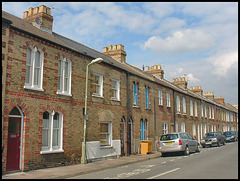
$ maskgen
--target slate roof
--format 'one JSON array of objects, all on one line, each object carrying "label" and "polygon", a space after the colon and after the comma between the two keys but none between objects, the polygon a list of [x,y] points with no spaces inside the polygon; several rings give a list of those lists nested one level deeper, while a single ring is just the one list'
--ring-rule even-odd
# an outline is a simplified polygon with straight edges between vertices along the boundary
[{"label": "slate roof", "polygon": [[175,85],[172,83],[164,79],[161,79],[158,77],[145,72],[127,63],[123,63],[113,58],[95,50],[80,43],[65,37],[54,32],[51,34],[47,32],[43,31],[32,25],[32,23],[28,21],[15,16],[4,11],[2,11],[2,19],[6,21],[11,21],[11,22],[10,26],[18,30],[47,41],[71,50],[77,52],[94,59],[99,57],[103,58],[103,62],[128,72],[132,74],[148,80],[165,86],[181,93],[186,94],[193,97],[204,100],[204,101],[212,103],[225,108],[225,109],[230,109],[229,105],[228,108],[227,107],[222,105],[203,96],[193,92],[191,90],[187,89],[186,90],[179,86]]}]

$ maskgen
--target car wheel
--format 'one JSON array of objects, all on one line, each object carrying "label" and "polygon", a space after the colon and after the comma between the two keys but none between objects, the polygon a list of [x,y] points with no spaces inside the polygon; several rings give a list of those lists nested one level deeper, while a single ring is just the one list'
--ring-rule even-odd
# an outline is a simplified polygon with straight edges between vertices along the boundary
[{"label": "car wheel", "polygon": [[220,142],[217,142],[217,146],[220,147]]},{"label": "car wheel", "polygon": [[225,145],[225,141],[223,141],[223,145]]},{"label": "car wheel", "polygon": [[205,148],[205,146],[201,146],[204,148]]},{"label": "car wheel", "polygon": [[189,149],[187,145],[184,152],[184,155],[189,155]]}]

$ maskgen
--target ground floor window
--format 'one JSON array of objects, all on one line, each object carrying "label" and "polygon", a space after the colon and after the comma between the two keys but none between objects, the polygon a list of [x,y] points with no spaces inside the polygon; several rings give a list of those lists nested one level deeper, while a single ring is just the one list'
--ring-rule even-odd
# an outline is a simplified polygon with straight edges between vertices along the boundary
[{"label": "ground floor window", "polygon": [[141,124],[140,137],[141,140],[147,140],[147,120],[141,120]]},{"label": "ground floor window", "polygon": [[181,132],[185,132],[185,124],[184,121],[181,125]]},{"label": "ground floor window", "polygon": [[43,118],[42,137],[42,153],[52,151],[61,151],[62,149],[62,145],[63,131],[63,117],[61,113],[57,112],[49,112],[47,111],[43,113]]},{"label": "ground floor window", "polygon": [[163,134],[167,134],[168,132],[168,124],[167,123],[163,123],[162,126],[162,132]]},{"label": "ground floor window", "polygon": [[112,126],[111,122],[101,122],[100,125],[100,146],[110,146],[111,144],[111,140]]}]

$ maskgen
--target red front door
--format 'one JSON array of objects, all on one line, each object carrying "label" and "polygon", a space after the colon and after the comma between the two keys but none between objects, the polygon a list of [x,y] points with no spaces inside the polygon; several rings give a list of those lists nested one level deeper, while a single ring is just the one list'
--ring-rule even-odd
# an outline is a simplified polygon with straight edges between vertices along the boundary
[{"label": "red front door", "polygon": [[20,156],[20,147],[21,129],[21,118],[19,118],[9,117],[8,135],[8,139],[7,154],[7,171],[17,170],[21,169],[19,168]]}]

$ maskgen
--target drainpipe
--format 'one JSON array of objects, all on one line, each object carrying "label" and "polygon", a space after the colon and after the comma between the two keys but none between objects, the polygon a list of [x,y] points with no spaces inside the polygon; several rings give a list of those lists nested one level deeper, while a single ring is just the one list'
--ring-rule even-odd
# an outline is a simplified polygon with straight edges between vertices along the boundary
[{"label": "drainpipe", "polygon": [[176,133],[176,119],[175,106],[175,102],[174,89],[173,90],[173,107],[174,121],[174,130]]},{"label": "drainpipe", "polygon": [[129,72],[127,71],[126,77],[127,93],[127,125],[126,123],[127,127],[127,153],[125,154],[130,155],[131,153],[131,152],[129,144],[131,140],[130,134],[129,130],[130,132],[129,125],[130,117],[129,119],[130,111],[130,101],[129,103],[130,98],[129,95],[130,97],[129,88]]}]

